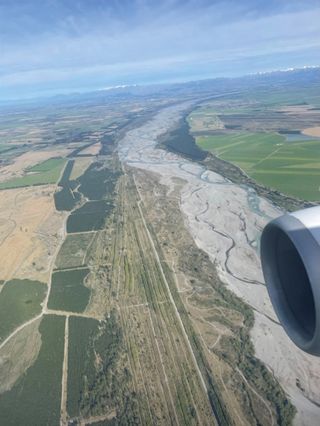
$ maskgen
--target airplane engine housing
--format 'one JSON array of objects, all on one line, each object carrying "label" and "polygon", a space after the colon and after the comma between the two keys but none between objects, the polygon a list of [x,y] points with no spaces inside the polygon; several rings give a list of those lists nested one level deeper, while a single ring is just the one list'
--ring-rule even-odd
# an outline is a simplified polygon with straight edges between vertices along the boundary
[{"label": "airplane engine housing", "polygon": [[263,272],[269,295],[275,311],[287,334],[296,345],[304,351],[314,355],[320,356],[320,205],[284,215],[272,221],[264,228],[261,239],[261,259]]}]

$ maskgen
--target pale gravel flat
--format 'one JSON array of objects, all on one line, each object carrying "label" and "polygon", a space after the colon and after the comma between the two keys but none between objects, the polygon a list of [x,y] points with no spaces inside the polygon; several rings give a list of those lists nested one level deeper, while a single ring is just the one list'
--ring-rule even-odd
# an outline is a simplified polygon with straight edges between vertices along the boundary
[{"label": "pale gravel flat", "polygon": [[[220,277],[230,289],[254,308],[255,322],[251,335],[257,356],[271,369],[291,399],[298,411],[295,420],[295,425],[319,426],[320,413],[320,387],[320,359],[305,354],[295,347],[278,324],[264,285],[259,256],[259,242],[261,231],[268,220],[280,215],[281,211],[274,206],[267,200],[258,196],[253,189],[237,185],[193,162],[186,160],[179,156],[156,148],[156,138],[177,123],[183,112],[191,104],[180,104],[162,110],[151,120],[139,128],[129,131],[119,144],[119,156],[124,163],[147,171],[157,172],[160,177],[160,182],[168,186],[169,190],[174,186],[172,179],[179,178],[186,182],[181,191],[180,206],[186,225],[198,246],[208,254],[211,260],[216,262]],[[296,385],[297,378],[304,389],[304,394]]]}]

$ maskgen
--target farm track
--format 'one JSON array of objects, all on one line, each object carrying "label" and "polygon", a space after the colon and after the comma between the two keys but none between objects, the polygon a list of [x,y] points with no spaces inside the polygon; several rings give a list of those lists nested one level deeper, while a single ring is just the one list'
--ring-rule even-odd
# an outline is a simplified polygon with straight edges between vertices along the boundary
[{"label": "farm track", "polygon": [[13,337],[27,326],[43,316],[43,313],[40,313],[40,314],[34,317],[28,321],[22,324],[13,331],[0,345],[0,349],[2,349]]},{"label": "farm track", "polygon": [[252,386],[247,380],[239,368],[236,368],[236,370],[253,394],[258,398],[259,398],[266,408],[269,414],[271,421],[271,426],[274,426],[275,424],[275,420],[271,409],[270,406],[265,400]]}]

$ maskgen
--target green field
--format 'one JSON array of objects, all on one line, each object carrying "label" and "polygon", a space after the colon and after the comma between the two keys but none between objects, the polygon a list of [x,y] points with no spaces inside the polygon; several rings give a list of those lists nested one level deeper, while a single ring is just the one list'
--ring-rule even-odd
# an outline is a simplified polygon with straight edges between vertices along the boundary
[{"label": "green field", "polygon": [[65,164],[66,160],[62,158],[54,158],[45,161],[33,167],[26,170],[26,174],[23,176],[11,179],[7,181],[0,183],[0,189],[9,189],[13,188],[30,186],[35,185],[52,184],[57,182],[60,176],[62,170]]},{"label": "green field", "polygon": [[61,386],[64,342],[64,336],[65,318],[57,316],[53,316],[49,315],[44,317],[39,328],[42,343],[38,357],[35,362],[17,382],[10,391],[5,392],[0,398],[0,425],[11,426],[22,425],[26,426],[59,425],[60,421]]},{"label": "green field", "polygon": [[211,152],[223,159],[231,162],[239,166],[250,176],[258,182],[287,194],[303,199],[314,201],[320,200],[320,140],[286,141],[285,137],[279,134],[273,133],[237,133],[235,134],[197,137],[197,144],[203,149]]},{"label": "green field", "polygon": [[[120,173],[104,167],[99,163],[93,163],[87,170],[77,181],[80,185],[78,191],[88,200],[84,205],[73,211],[67,220],[67,232],[70,233],[85,232],[103,229],[107,218],[113,210],[113,200],[115,193],[115,189]],[[62,204],[67,205],[67,201],[63,200]]]},{"label": "green field", "polygon": [[84,286],[84,280],[90,271],[87,267],[82,269],[77,269],[66,271],[57,271],[52,274],[52,281],[51,290],[48,302],[48,308],[51,309],[75,312],[83,312],[88,304],[90,296],[90,290]]},{"label": "green field", "polygon": [[92,231],[100,230],[104,228],[106,219],[108,215],[112,211],[111,207],[108,212],[102,210],[97,212],[89,213],[82,213],[80,214],[76,211],[68,217],[67,222],[67,233],[89,232]]},{"label": "green field", "polygon": [[68,384],[68,397],[67,406],[68,414],[72,417],[80,416],[82,395],[86,385],[92,386],[96,372],[94,364],[95,355],[94,354],[94,337],[98,334],[99,324],[97,320],[86,318],[70,317],[69,322],[69,345],[68,368],[69,377]]},{"label": "green field", "polygon": [[47,289],[46,285],[37,281],[23,280],[19,280],[15,279],[6,283],[0,294],[0,342],[6,338],[11,332],[15,330],[18,326],[32,318],[41,312],[41,307],[40,305],[44,298]]},{"label": "green field", "polygon": [[80,200],[81,196],[78,192],[74,191],[78,185],[78,182],[69,180],[74,164],[74,160],[69,160],[65,168],[61,178],[58,185],[59,189],[55,192],[54,196],[55,206],[58,211],[64,211],[62,210],[71,211]]},{"label": "green field", "polygon": [[96,200],[98,201],[108,196],[108,197],[112,196],[115,189],[115,186],[120,175],[120,172],[116,172],[111,169],[104,167],[99,163],[94,163],[88,168],[84,174],[79,177],[78,181],[80,184],[79,190],[88,200],[92,201]]},{"label": "green field", "polygon": [[65,160],[62,158],[51,158],[34,166],[27,169],[27,172],[39,172],[37,173],[44,172],[48,172],[58,167],[62,168],[61,167],[61,165],[65,164]]},{"label": "green field", "polygon": [[76,317],[70,317],[69,322],[68,393],[67,409],[69,416],[74,417],[81,415],[86,418],[91,415],[99,415],[107,413],[113,409],[117,409],[117,424],[137,424],[134,411],[134,402],[128,386],[131,377],[129,371],[119,365],[124,349],[122,331],[115,312],[113,310],[105,323],[100,323],[96,320]]},{"label": "green field", "polygon": [[92,241],[96,234],[94,233],[85,233],[81,234],[66,235],[67,236],[58,254],[56,261],[56,268],[58,269],[73,268],[85,265],[87,261],[88,255],[87,251]]}]

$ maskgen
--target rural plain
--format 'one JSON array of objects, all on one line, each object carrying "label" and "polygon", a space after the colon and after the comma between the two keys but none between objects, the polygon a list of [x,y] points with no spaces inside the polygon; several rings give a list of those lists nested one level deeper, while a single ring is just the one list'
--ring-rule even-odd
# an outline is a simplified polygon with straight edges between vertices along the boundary
[{"label": "rural plain", "polygon": [[214,425],[317,425],[320,413],[320,362],[300,352],[285,335],[270,305],[260,267],[259,248],[261,231],[266,222],[284,211],[306,206],[319,201],[320,101],[318,75],[306,87],[297,79],[283,91],[277,76],[271,76],[274,91],[266,91],[265,82],[241,80],[219,86],[206,82],[193,89],[188,84],[147,93],[128,93],[108,98],[96,95],[82,103],[80,98],[65,99],[60,105],[1,106],[0,118],[0,424],[7,425]]}]

